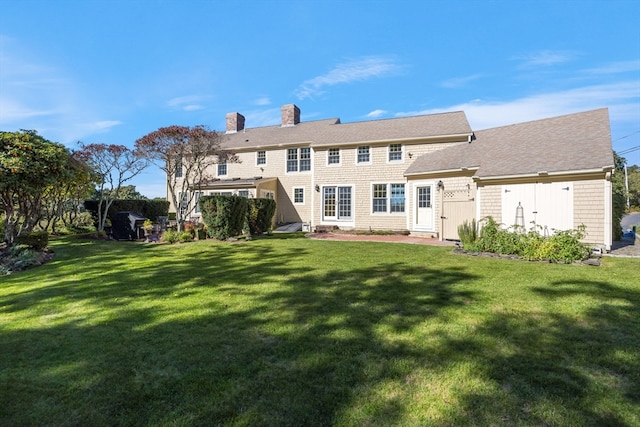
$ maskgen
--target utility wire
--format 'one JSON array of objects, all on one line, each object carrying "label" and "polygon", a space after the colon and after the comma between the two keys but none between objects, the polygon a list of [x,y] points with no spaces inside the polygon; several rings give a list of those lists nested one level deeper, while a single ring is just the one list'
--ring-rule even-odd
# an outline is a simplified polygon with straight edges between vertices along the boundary
[{"label": "utility wire", "polygon": [[623,139],[627,138],[638,133],[640,133],[640,130],[639,130],[632,133],[621,137],[611,142],[616,142]]},{"label": "utility wire", "polygon": [[630,153],[635,151],[640,150],[640,146],[636,146],[629,149],[627,149],[617,153],[618,155],[622,155]]}]

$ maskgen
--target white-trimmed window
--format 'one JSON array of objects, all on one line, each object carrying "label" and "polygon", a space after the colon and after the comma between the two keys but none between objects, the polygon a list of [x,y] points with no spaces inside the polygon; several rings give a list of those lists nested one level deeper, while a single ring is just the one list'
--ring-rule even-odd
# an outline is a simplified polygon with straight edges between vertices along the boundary
[{"label": "white-trimmed window", "polygon": [[327,163],[329,165],[339,165],[340,163],[340,149],[336,148],[331,148],[328,150]]},{"label": "white-trimmed window", "polygon": [[304,204],[304,187],[296,187],[293,189],[294,193],[294,204]]},{"label": "white-trimmed window", "polygon": [[372,191],[372,213],[405,213],[405,184],[381,183],[383,184],[373,184]]},{"label": "white-trimmed window", "polygon": [[238,196],[246,198],[249,198],[249,190],[239,190],[238,192]]},{"label": "white-trimmed window", "polygon": [[202,195],[204,195],[204,192],[200,191],[198,191],[194,193],[194,201],[195,205],[194,212],[196,213],[200,213],[199,200]]},{"label": "white-trimmed window", "polygon": [[311,171],[311,150],[308,146],[304,148],[299,148],[287,149],[287,163],[286,172],[296,172]]},{"label": "white-trimmed window", "polygon": [[262,165],[266,165],[266,151],[257,151],[256,156],[256,165],[260,166]]},{"label": "white-trimmed window", "polygon": [[403,160],[403,151],[402,144],[391,144],[388,148],[388,161],[391,162],[398,162]]},{"label": "white-trimmed window", "polygon": [[357,163],[360,164],[370,163],[371,162],[370,151],[370,147],[368,146],[361,146],[357,148]]},{"label": "white-trimmed window", "polygon": [[227,164],[225,160],[222,160],[217,166],[217,175],[220,176],[226,176],[228,171],[227,170]]},{"label": "white-trimmed window", "polygon": [[180,192],[178,197],[179,203],[179,208],[183,216],[186,214],[188,208],[189,196],[188,192]]}]

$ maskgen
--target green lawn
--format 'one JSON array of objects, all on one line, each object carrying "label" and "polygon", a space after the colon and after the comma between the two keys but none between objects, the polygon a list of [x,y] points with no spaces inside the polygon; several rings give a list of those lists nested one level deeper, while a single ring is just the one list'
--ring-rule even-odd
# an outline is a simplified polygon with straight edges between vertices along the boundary
[{"label": "green lawn", "polygon": [[155,425],[309,426],[314,425],[370,426],[545,425],[571,426],[640,425],[640,260],[605,258],[601,267],[520,262],[454,255],[450,248],[384,243],[317,241],[292,236],[233,243],[206,241],[172,246],[66,239],[50,242],[57,255],[52,262],[32,270],[0,277],[0,426]]}]

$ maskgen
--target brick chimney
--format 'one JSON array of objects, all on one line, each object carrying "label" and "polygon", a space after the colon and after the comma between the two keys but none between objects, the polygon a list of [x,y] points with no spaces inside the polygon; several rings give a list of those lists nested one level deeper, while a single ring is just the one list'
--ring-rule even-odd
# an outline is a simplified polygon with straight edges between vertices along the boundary
[{"label": "brick chimney", "polygon": [[300,122],[300,109],[294,104],[289,104],[281,106],[282,127],[294,126]]},{"label": "brick chimney", "polygon": [[235,133],[244,130],[245,122],[245,117],[237,112],[233,112],[231,113],[227,113],[226,118],[226,133]]}]

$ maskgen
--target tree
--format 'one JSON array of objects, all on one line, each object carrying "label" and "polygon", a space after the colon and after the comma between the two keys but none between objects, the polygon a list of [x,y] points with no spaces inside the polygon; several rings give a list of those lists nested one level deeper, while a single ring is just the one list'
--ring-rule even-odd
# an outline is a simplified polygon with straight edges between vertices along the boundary
[{"label": "tree", "polygon": [[38,135],[36,131],[30,130],[23,130],[16,132],[0,132],[0,200],[4,213],[4,240],[8,246],[13,245],[16,237],[24,233],[31,232],[42,216],[42,201],[47,188],[57,185],[65,173],[70,154],[68,150],[60,144],[52,142]]},{"label": "tree", "polygon": [[182,126],[162,127],[135,141],[135,149],[165,172],[168,191],[172,204],[176,209],[176,214],[179,230],[195,208],[194,202],[202,187],[211,177],[207,175],[207,169],[218,163],[238,161],[235,154],[222,150],[220,146],[222,135],[203,126],[188,127]]},{"label": "tree", "polygon": [[50,229],[55,234],[57,226],[60,221],[67,227],[71,226],[80,213],[82,201],[88,197],[94,189],[97,176],[89,166],[72,154],[68,159],[64,172],[56,183],[47,187],[44,192],[42,205],[43,211],[43,216],[40,221],[41,228],[46,229]]},{"label": "tree", "polygon": [[[129,200],[148,200],[148,198],[137,191],[135,185],[123,185],[120,189],[118,195],[118,199]],[[101,196],[100,192],[96,189],[91,196],[91,199],[96,200],[100,200]],[[111,192],[109,189],[102,190],[108,198]]]},{"label": "tree", "polygon": [[640,167],[637,165],[627,166],[628,181],[629,191],[629,198],[630,206],[636,209],[640,208]]},{"label": "tree", "polygon": [[81,149],[76,152],[76,156],[92,167],[97,175],[99,188],[98,189],[99,198],[98,209],[98,231],[104,230],[108,210],[114,200],[118,198],[124,183],[141,173],[149,163],[134,151],[122,145],[93,144],[85,145],[79,142]]}]

